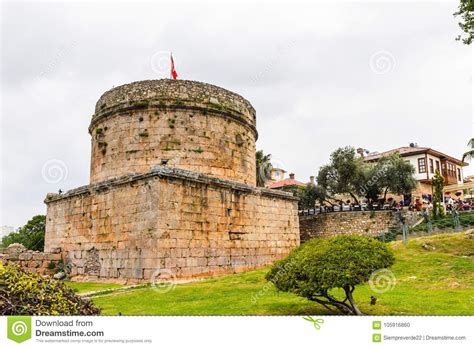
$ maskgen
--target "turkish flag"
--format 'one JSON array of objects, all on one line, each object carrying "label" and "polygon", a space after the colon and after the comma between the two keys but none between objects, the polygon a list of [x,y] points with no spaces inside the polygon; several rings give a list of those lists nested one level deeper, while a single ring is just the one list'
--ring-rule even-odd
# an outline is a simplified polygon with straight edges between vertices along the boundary
[{"label": "turkish flag", "polygon": [[175,80],[176,80],[178,76],[177,71],[176,73],[173,57],[171,53],[171,75],[174,81]]}]

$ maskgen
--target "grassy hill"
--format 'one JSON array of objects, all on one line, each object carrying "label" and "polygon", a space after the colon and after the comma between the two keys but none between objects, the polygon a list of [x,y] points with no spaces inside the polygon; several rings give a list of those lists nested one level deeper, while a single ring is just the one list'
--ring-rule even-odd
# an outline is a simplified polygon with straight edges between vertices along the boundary
[{"label": "grassy hill", "polygon": [[[395,276],[397,282],[390,291],[381,294],[373,292],[367,284],[356,287],[355,299],[364,313],[372,315],[474,315],[474,240],[464,232],[412,239],[405,245],[401,242],[394,242],[390,244],[396,256],[396,262],[391,270]],[[279,292],[263,278],[268,268],[259,270],[179,285],[167,293],[160,293],[150,287],[120,289],[113,285],[88,283],[72,283],[72,287],[80,292],[109,289],[92,298],[95,303],[103,309],[103,314],[114,315],[121,313],[125,315],[139,314],[162,315],[295,315],[338,314],[329,311],[322,306],[291,294]],[[376,305],[370,305],[370,295],[378,296]]]}]

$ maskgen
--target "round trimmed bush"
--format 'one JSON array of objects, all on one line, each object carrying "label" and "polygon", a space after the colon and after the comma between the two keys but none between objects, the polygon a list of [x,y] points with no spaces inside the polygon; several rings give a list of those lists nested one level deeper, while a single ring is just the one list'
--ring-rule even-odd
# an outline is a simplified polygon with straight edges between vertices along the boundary
[{"label": "round trimmed bush", "polygon": [[[267,280],[271,281],[279,290],[293,293],[319,303],[330,309],[336,309],[345,314],[353,314],[358,315],[362,314],[355,304],[352,294],[356,285],[367,282],[372,274],[377,270],[390,267],[394,262],[393,252],[385,244],[371,237],[357,236],[340,236],[326,239],[315,239],[307,242],[294,251],[286,258],[277,262],[266,276]],[[336,288],[344,289],[345,299],[338,299],[329,292]]]}]

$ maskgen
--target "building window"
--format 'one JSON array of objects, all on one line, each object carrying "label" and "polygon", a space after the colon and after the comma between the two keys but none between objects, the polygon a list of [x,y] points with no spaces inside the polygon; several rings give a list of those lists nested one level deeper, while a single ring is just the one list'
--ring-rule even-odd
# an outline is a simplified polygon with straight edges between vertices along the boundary
[{"label": "building window", "polygon": [[430,173],[434,173],[434,167],[433,158],[432,160],[430,157],[429,162]]},{"label": "building window", "polygon": [[440,163],[437,159],[436,162],[436,170],[440,171]]},{"label": "building window", "polygon": [[456,178],[456,168],[454,164],[450,163],[448,163],[447,166],[447,175],[451,177]]},{"label": "building window", "polygon": [[461,172],[460,168],[457,168],[458,180],[458,181],[462,181]]},{"label": "building window", "polygon": [[421,173],[426,173],[426,163],[425,158],[419,158],[418,161],[418,172]]}]

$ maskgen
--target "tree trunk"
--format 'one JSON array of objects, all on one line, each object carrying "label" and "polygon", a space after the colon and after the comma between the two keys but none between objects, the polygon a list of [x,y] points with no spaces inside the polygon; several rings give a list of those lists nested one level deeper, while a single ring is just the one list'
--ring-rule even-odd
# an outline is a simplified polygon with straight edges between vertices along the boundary
[{"label": "tree trunk", "polygon": [[346,294],[348,300],[352,308],[352,310],[353,314],[358,315],[363,315],[363,314],[358,308],[353,298],[352,293],[354,291],[354,287],[349,287],[351,286],[347,285],[343,287]]},{"label": "tree trunk", "polygon": [[359,202],[355,195],[351,192],[350,191],[350,196],[355,200],[355,204],[358,205],[359,205]]},{"label": "tree trunk", "polygon": [[383,202],[385,205],[386,197],[388,192],[388,188],[386,188],[384,193]]}]

